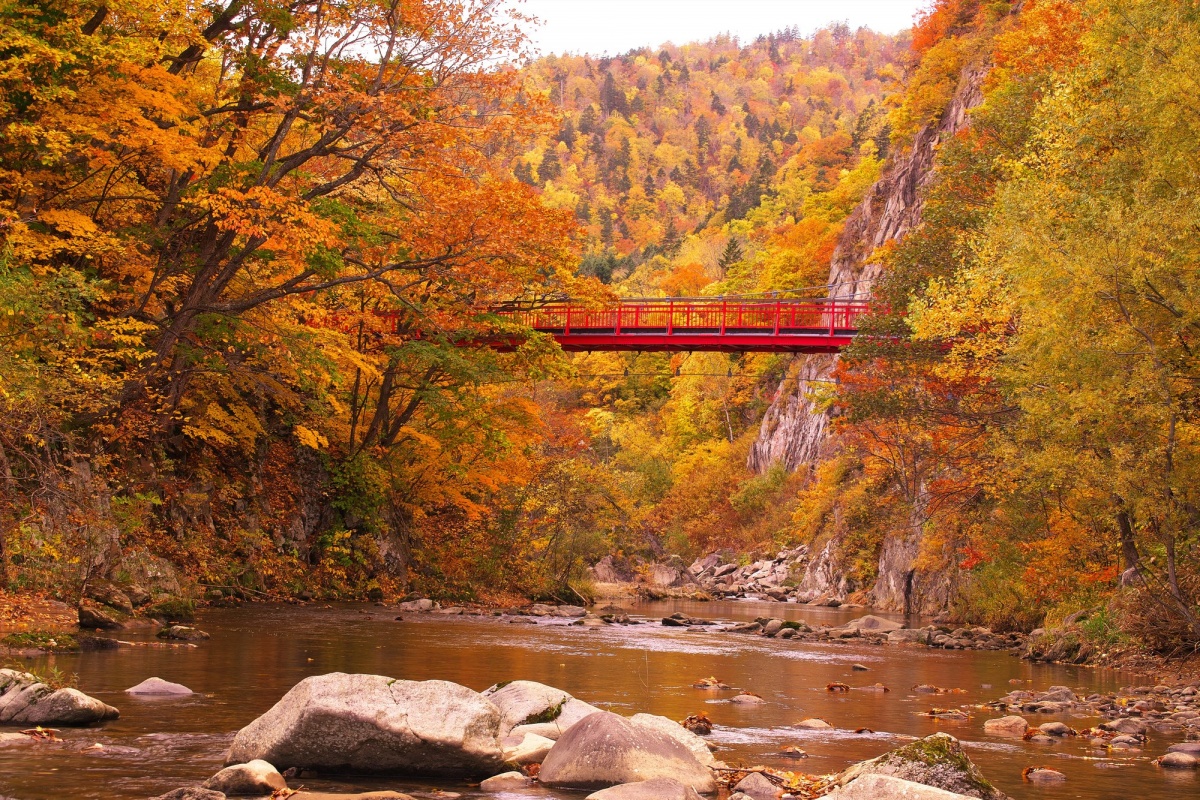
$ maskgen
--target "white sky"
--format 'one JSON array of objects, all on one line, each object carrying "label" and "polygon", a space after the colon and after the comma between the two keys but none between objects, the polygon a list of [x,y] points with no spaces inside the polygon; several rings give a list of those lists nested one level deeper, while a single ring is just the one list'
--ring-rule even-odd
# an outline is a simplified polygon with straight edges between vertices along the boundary
[{"label": "white sky", "polygon": [[894,33],[911,26],[914,14],[930,4],[929,0],[524,0],[517,8],[540,19],[543,24],[528,31],[543,55],[567,52],[614,55],[642,46],[654,47],[667,42],[678,44],[705,40],[727,31],[745,41],[795,24],[804,36],[831,22],[847,21],[852,29],[863,25],[881,33]]}]

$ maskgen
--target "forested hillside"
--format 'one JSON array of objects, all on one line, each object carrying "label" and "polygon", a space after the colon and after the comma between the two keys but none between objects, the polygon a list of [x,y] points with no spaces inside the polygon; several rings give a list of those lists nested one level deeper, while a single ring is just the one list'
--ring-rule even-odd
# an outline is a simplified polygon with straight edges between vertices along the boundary
[{"label": "forested hillside", "polygon": [[[910,52],[907,41],[839,25],[804,38],[787,29],[742,44],[730,39],[630,52],[617,58],[549,57],[532,64],[530,73],[563,115],[559,130],[523,154],[514,164],[515,176],[538,186],[548,204],[573,210],[586,234],[581,270],[625,296],[723,295],[798,290],[823,297],[831,255],[846,218],[878,175],[892,143],[891,113]],[[578,516],[570,536],[583,553],[634,547],[682,552],[715,547],[750,549],[790,537],[796,490],[804,478],[778,466],[761,475],[745,466],[765,408],[790,359],[780,356],[700,354],[676,357],[597,354],[573,359],[574,379],[559,385],[556,403],[588,435],[587,461],[611,483],[605,492],[621,510],[620,525],[602,525]],[[597,541],[596,527],[617,533]]]},{"label": "forested hillside", "polygon": [[[845,27],[649,47],[613,57],[547,56],[531,60],[511,8],[486,0],[384,5],[348,0],[332,16],[322,3],[193,5],[15,1],[0,12],[7,67],[0,77],[0,486],[0,577],[11,589],[75,596],[86,581],[179,573],[194,593],[213,588],[249,596],[391,597],[412,589],[471,600],[502,593],[565,597],[587,592],[586,566],[607,553],[696,555],[720,547],[747,554],[807,543],[844,597],[908,607],[911,592],[933,586],[915,607],[1010,629],[1078,619],[1073,653],[1139,639],[1165,651],[1200,640],[1197,477],[1197,128],[1192,75],[1200,56],[1200,8],[1185,0],[937,0],[898,38]],[[547,338],[508,328],[486,309],[507,298],[730,295],[768,292],[872,295],[876,309],[856,343],[835,365],[775,355],[564,355]],[[469,345],[497,331],[522,343],[512,354]],[[903,212],[905,226],[881,233],[877,226]]]}]

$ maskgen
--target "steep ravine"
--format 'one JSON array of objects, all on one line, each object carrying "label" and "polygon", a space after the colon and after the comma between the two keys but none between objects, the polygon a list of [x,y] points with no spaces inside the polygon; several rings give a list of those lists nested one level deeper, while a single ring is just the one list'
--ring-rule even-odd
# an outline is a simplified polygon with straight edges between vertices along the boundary
[{"label": "steep ravine", "polygon": [[[880,247],[903,236],[921,223],[924,189],[934,176],[937,147],[969,124],[969,111],[983,101],[982,85],[990,64],[973,64],[963,70],[956,93],[941,120],[920,130],[908,152],[892,161],[848,219],[832,258],[828,280],[836,297],[861,300],[870,298],[881,268],[869,258]],[[779,462],[792,471],[809,467],[837,451],[837,441],[829,433],[829,416],[809,396],[813,382],[829,380],[837,363],[835,356],[799,356],[778,387],[747,461],[751,469],[763,472]],[[954,575],[943,571],[925,571],[916,566],[921,547],[921,525],[916,519],[908,532],[890,537],[883,543],[876,584],[870,588],[870,601],[879,608],[932,614],[945,609],[952,596]],[[841,543],[836,537],[815,553],[808,565],[801,585],[804,590],[841,596],[866,587],[851,586],[842,563]]]}]

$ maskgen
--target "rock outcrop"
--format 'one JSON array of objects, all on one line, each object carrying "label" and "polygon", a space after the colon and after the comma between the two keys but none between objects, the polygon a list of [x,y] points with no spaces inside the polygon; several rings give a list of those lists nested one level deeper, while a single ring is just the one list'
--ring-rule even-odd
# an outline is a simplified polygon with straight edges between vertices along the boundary
[{"label": "rock outcrop", "polygon": [[120,717],[118,710],[73,688],[53,689],[31,674],[9,669],[0,669],[0,723],[50,726],[55,725],[87,725]]},{"label": "rock outcrop", "polygon": [[271,709],[236,734],[226,763],[235,764],[262,759],[281,769],[294,767],[343,772],[413,774],[464,777],[492,775],[499,771],[502,763],[500,733],[503,715],[490,700],[464,686],[444,681],[403,681],[376,675],[335,673],[307,678],[295,686]]}]

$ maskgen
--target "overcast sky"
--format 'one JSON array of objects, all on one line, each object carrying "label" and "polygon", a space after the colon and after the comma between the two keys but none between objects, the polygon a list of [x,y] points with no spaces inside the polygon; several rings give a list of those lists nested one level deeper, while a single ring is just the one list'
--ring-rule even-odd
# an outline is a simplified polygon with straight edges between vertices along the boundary
[{"label": "overcast sky", "polygon": [[910,26],[915,12],[928,6],[930,0],[526,0],[518,8],[541,19],[543,24],[529,31],[542,54],[572,52],[615,55],[642,46],[656,46],[669,41],[678,44],[705,40],[725,31],[746,40],[794,25],[805,35],[831,22],[846,21],[853,29],[864,25],[882,33],[894,33]]}]

